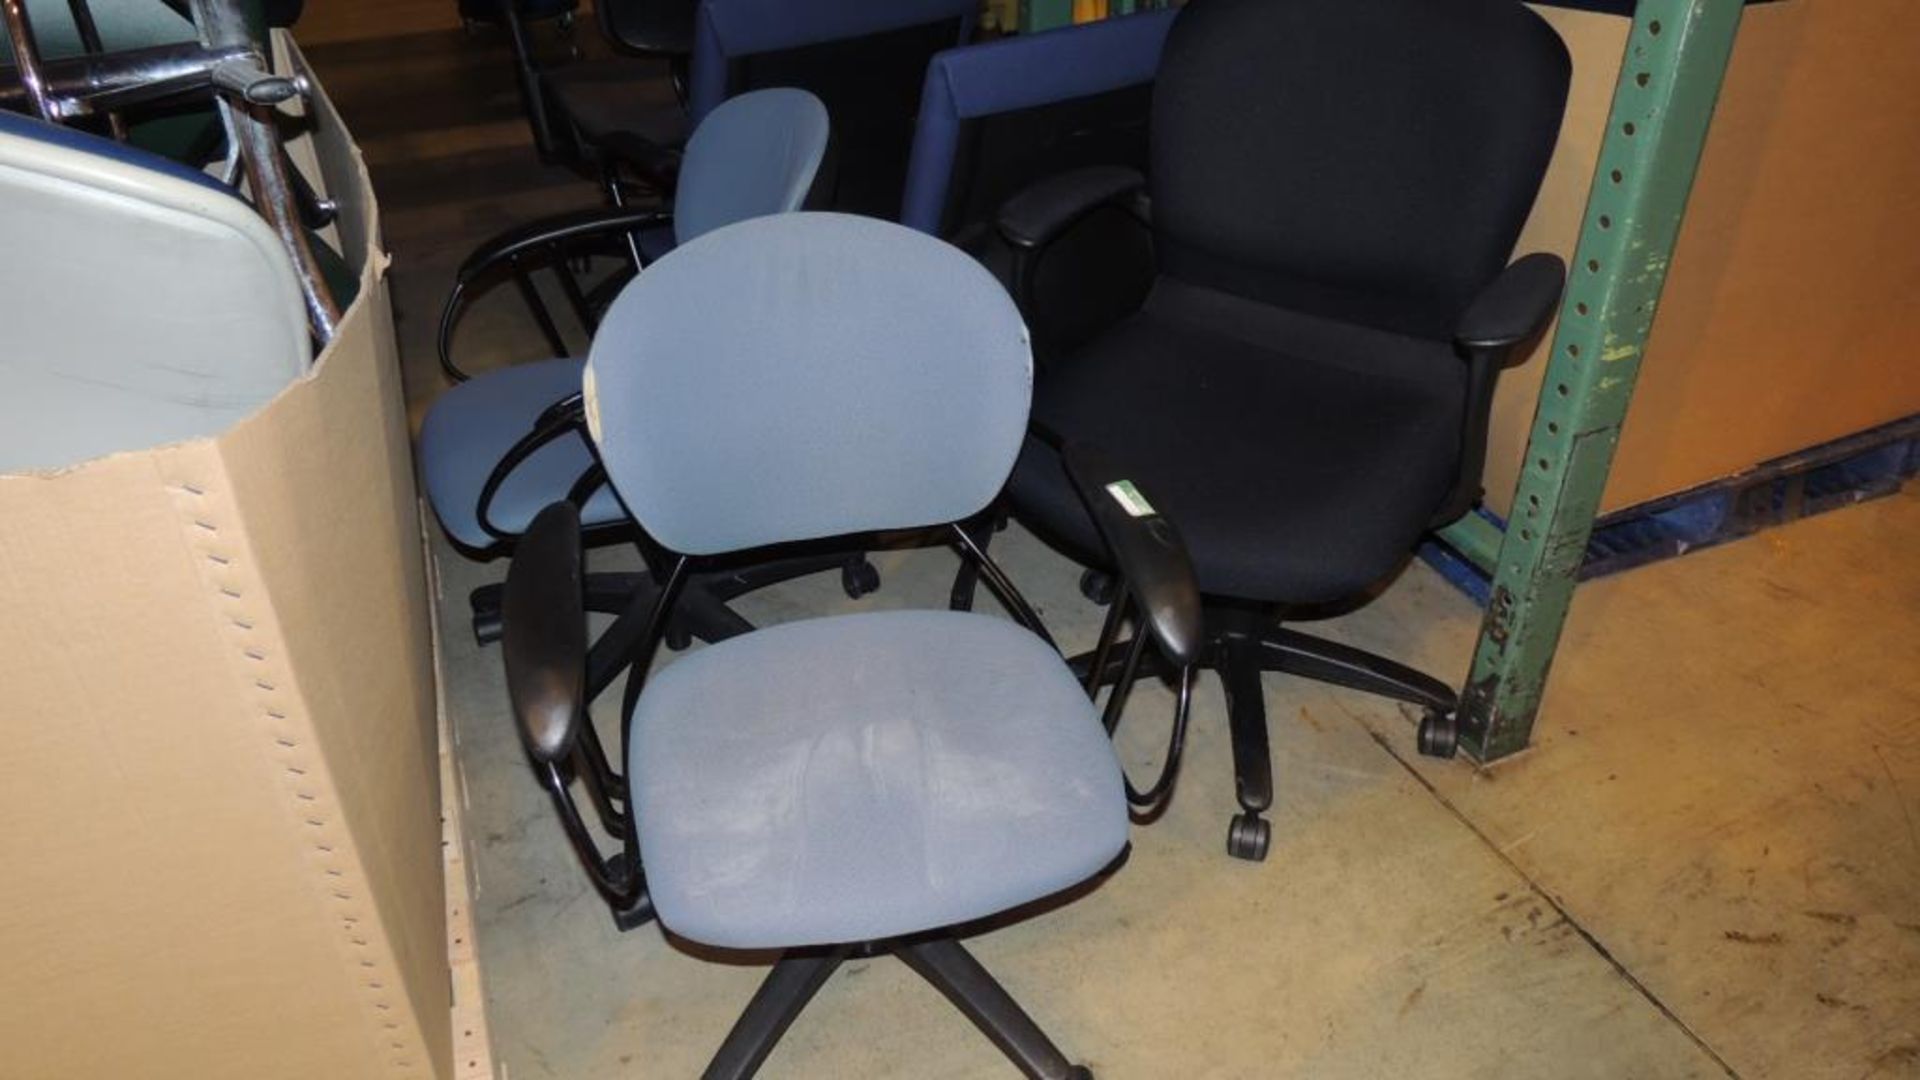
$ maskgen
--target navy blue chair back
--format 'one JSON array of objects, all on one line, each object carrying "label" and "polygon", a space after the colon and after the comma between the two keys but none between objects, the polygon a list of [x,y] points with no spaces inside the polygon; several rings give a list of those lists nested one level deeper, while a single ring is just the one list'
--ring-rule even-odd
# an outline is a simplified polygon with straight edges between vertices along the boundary
[{"label": "navy blue chair back", "polygon": [[927,71],[900,217],[902,224],[947,237],[991,220],[1005,199],[1047,175],[1095,164],[1146,165],[1151,88],[1174,10],[1159,10],[961,47],[936,55]]},{"label": "navy blue chair back", "polygon": [[835,133],[836,158],[830,207],[890,219],[898,213],[927,64],[935,54],[970,39],[979,0],[702,0],[697,11],[689,88],[689,108],[696,122],[726,97],[749,90],[781,86],[805,88],[826,103]]}]

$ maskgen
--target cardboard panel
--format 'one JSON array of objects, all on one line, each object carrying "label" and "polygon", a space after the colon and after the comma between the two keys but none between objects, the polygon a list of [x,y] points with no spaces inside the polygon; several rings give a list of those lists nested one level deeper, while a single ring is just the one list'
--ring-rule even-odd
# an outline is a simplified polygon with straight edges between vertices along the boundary
[{"label": "cardboard panel", "polygon": [[[1602,510],[1616,510],[1707,483],[1766,460],[1920,412],[1920,367],[1909,360],[1920,340],[1904,304],[1920,272],[1920,69],[1911,62],[1920,34],[1920,7],[1909,0],[1851,0],[1845,3],[1781,3],[1747,9]],[[1571,256],[1628,27],[1619,17],[1542,8],[1575,55],[1575,82],[1560,146],[1520,247]],[[1489,508],[1507,513],[1545,367],[1545,344],[1530,361],[1502,379],[1490,435],[1486,487]]]},{"label": "cardboard panel", "polygon": [[1603,508],[1614,509],[1692,487],[1764,461],[1920,412],[1920,330],[1912,318],[1920,261],[1920,5],[1909,0],[1816,2],[1750,7],[1747,12]]},{"label": "cardboard panel", "polygon": [[318,158],[354,161],[341,201],[362,273],[360,297],[312,373],[220,438],[97,460],[51,476],[0,476],[0,772],[0,957],[0,1077],[419,1078],[451,1076],[448,987],[426,594],[391,322],[368,179],[336,126],[322,125]]}]

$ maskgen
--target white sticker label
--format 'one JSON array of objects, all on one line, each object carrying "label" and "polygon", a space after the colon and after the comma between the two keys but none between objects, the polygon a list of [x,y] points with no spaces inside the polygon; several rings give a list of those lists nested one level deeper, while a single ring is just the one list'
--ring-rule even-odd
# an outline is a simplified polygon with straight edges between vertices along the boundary
[{"label": "white sticker label", "polygon": [[1106,485],[1106,492],[1131,516],[1137,518],[1152,516],[1157,512],[1130,480],[1121,480]]},{"label": "white sticker label", "polygon": [[589,435],[596,445],[602,441],[597,396],[597,387],[593,368],[589,364],[583,367],[582,390],[582,398],[583,410]]}]

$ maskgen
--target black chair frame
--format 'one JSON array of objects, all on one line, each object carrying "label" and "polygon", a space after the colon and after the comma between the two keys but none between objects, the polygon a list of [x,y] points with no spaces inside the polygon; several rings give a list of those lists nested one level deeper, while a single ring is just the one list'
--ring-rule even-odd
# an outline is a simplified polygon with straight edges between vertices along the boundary
[{"label": "black chair frame", "polygon": [[[536,775],[554,803],[576,855],[621,930],[632,929],[652,919],[632,802],[593,728],[587,707],[602,675],[594,673],[583,626],[587,602],[578,509],[588,489],[583,483],[563,502],[546,509],[525,533],[507,584],[508,628],[504,647],[515,709]],[[1028,1077],[1037,1080],[1092,1080],[1089,1070],[1072,1064],[1002,986],[967,952],[951,930],[898,939],[789,951],[781,956],[703,1074],[705,1080],[743,1080],[754,1075],[783,1034],[840,963],[850,957],[893,954],[941,991]],[[1199,597],[1183,544],[1171,522],[1127,516],[1116,510],[1100,515],[1122,570],[1125,594],[1137,604],[1140,630],[1124,648],[1128,667],[1139,665],[1145,641],[1151,637],[1181,683],[1174,731],[1184,732],[1199,630]],[[621,702],[620,747],[630,745],[632,718],[652,663],[704,561],[678,554],[657,578],[657,588],[630,593],[627,614],[640,629],[626,660],[627,679]],[[966,526],[948,525],[950,542],[1019,623],[1057,649],[1040,616]],[[1066,452],[1076,482],[1092,493],[1117,477],[1108,458],[1090,449],[1075,447]],[[597,821],[622,848],[604,857],[570,789],[575,782],[585,789]],[[1103,718],[1111,731],[1125,705],[1132,682],[1115,683]],[[1123,619],[1109,616],[1097,650],[1103,656],[1114,651]],[[573,672],[516,683],[516,673]],[[564,596],[579,589],[576,600],[543,608],[545,598]],[[1171,786],[1170,764],[1148,796]],[[1088,678],[1087,691],[1096,701],[1100,682]],[[1129,780],[1129,801],[1143,802]]]}]

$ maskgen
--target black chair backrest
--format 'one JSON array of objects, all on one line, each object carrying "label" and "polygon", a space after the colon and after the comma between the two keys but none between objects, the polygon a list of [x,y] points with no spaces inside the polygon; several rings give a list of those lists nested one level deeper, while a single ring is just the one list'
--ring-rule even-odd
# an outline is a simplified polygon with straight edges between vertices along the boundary
[{"label": "black chair backrest", "polygon": [[733,93],[789,85],[813,92],[826,105],[833,125],[838,175],[830,208],[893,220],[898,217],[923,83],[932,56],[959,43],[962,29],[959,19],[947,19],[872,34],[738,57],[731,61],[728,83]]},{"label": "black chair backrest", "polygon": [[696,0],[595,0],[594,7],[597,21],[604,36],[618,48],[628,52],[682,56],[691,52]]},{"label": "black chair backrest", "polygon": [[1564,45],[1545,21],[1515,0],[1192,0],[1176,21],[1166,45],[1153,105],[1151,182],[1157,248],[1163,273],[1193,284],[1308,313],[1433,338],[1447,338],[1475,292],[1502,268],[1525,222],[1557,138],[1572,65]]},{"label": "black chair backrest", "polygon": [[1148,120],[1153,90],[1148,83],[967,120],[962,123],[941,234],[951,236],[991,226],[1005,201],[1043,178],[1090,166],[1119,164],[1146,172],[1148,153]]}]

